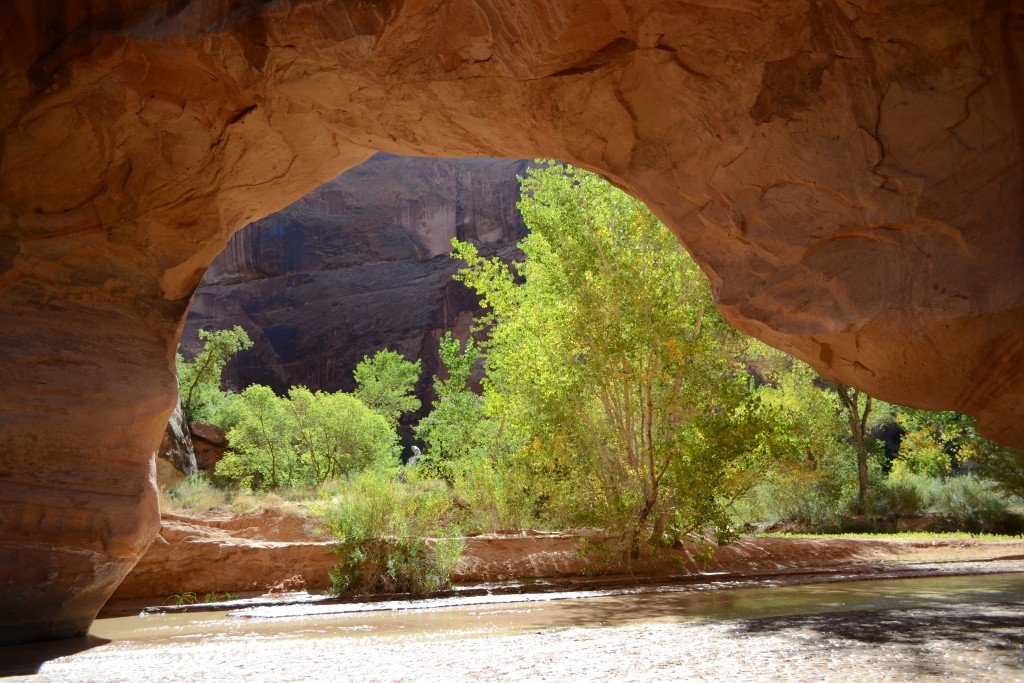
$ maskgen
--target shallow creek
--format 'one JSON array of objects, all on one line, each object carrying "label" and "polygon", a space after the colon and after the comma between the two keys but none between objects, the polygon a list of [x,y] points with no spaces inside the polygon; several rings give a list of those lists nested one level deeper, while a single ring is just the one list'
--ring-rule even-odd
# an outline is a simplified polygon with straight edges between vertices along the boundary
[{"label": "shallow creek", "polygon": [[[489,678],[550,680],[582,677],[631,680],[675,678],[758,678],[775,675],[812,679],[949,678],[1012,680],[1024,678],[1024,572],[987,575],[835,582],[806,585],[724,587],[720,584],[621,590],[469,597],[410,602],[261,607],[194,614],[159,614],[98,620],[91,631],[90,649],[43,662],[36,675],[43,680],[479,680]],[[20,652],[28,658],[34,645]]]}]

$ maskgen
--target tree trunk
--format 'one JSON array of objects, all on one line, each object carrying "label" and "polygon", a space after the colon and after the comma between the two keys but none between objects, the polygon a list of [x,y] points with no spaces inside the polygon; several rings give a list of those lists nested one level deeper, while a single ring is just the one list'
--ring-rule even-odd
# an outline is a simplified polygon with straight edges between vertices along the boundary
[{"label": "tree trunk", "polygon": [[858,509],[861,514],[865,514],[867,510],[868,475],[867,460],[867,450],[863,434],[861,434],[856,443],[856,450],[858,470]]},{"label": "tree trunk", "polygon": [[867,454],[867,426],[872,406],[872,399],[868,394],[863,394],[865,400],[861,410],[860,403],[861,392],[857,390],[837,382],[832,382],[832,386],[839,396],[847,412],[848,420],[856,451],[858,474],[858,512],[864,515],[867,511],[868,476]]}]

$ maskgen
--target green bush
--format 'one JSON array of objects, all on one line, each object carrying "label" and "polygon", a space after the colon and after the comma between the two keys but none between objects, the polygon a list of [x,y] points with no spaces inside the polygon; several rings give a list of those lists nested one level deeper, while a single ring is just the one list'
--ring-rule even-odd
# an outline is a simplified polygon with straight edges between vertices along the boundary
[{"label": "green bush", "polygon": [[952,531],[967,531],[973,533],[984,533],[1019,534],[1024,533],[1024,517],[1009,510],[1007,503],[991,484],[970,476],[960,476],[948,480],[938,492],[935,503],[936,509],[941,516],[941,529]]},{"label": "green bush", "polygon": [[844,467],[832,469],[820,468],[765,473],[765,478],[734,504],[734,509],[738,523],[780,523],[793,522],[809,529],[824,530],[838,529],[856,502],[856,490],[855,471],[851,468],[852,458],[839,461]]},{"label": "green bush", "polygon": [[397,463],[399,452],[396,433],[386,420],[353,396],[345,393],[312,392],[301,386],[293,386],[286,397],[278,397],[270,387],[252,384],[238,396],[236,404],[237,423],[228,433],[229,451],[216,465],[217,476],[251,489],[275,490],[280,487],[316,485],[381,462]]},{"label": "green bush", "polygon": [[926,513],[934,502],[940,483],[937,479],[923,474],[899,473],[895,472],[877,487],[876,510],[879,514],[892,518],[911,517]]},{"label": "green bush", "polygon": [[550,496],[550,473],[538,472],[539,468],[517,453],[501,453],[496,456],[481,454],[464,457],[451,463],[454,491],[465,512],[466,530],[480,532],[547,527],[553,525],[558,526],[559,521],[553,511],[544,509],[545,503]]},{"label": "green bush", "polygon": [[969,463],[972,472],[981,477],[991,481],[1002,491],[1009,495],[1014,495],[1024,500],[1024,451],[1010,448],[984,439],[976,434],[968,446],[961,449],[961,457]]},{"label": "green bush", "polygon": [[204,473],[199,472],[184,479],[165,490],[166,499],[169,507],[190,510],[205,510],[228,505],[229,501],[229,494],[223,490],[214,487]]},{"label": "green bush", "polygon": [[401,468],[377,466],[324,487],[324,498],[314,508],[325,528],[338,542],[335,550],[341,561],[330,574],[333,591],[338,594],[407,592],[421,594],[445,588],[464,548],[464,542],[451,522],[455,514],[448,488],[444,483],[410,477],[406,482],[400,479]]}]

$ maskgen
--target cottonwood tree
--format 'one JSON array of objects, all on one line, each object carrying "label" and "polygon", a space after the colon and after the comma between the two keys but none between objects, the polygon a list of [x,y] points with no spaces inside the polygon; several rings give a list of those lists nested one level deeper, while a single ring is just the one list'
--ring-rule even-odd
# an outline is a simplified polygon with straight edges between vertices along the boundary
[{"label": "cottonwood tree", "polygon": [[470,338],[464,345],[449,332],[445,332],[439,343],[439,354],[445,376],[434,376],[435,397],[430,413],[420,421],[415,430],[416,437],[426,443],[426,453],[421,465],[434,474],[448,480],[452,479],[451,462],[472,452],[481,445],[484,418],[482,397],[470,389],[470,382],[481,351]]},{"label": "cottonwood tree", "polygon": [[467,263],[456,277],[480,295],[486,312],[480,323],[487,330],[485,396],[487,415],[503,421],[525,450],[542,459],[553,459],[561,480],[555,503],[572,522],[601,524],[623,531],[635,551],[641,540],[669,541],[710,528],[723,535],[729,533],[728,506],[752,482],[754,465],[772,450],[770,411],[760,404],[743,368],[734,359],[739,339],[717,314],[707,280],[671,234],[647,207],[592,173],[550,163],[526,174],[519,208],[531,233],[519,244],[527,259],[513,270],[496,259],[482,258],[472,244],[456,241],[454,255]]},{"label": "cottonwood tree", "polygon": [[873,401],[871,396],[852,387],[830,379],[826,382],[839,398],[846,418],[856,457],[858,478],[858,508],[861,513],[867,513],[867,507],[869,484],[868,459],[870,437],[868,433],[869,420],[872,411]]},{"label": "cottonwood tree", "polygon": [[236,407],[237,422],[227,433],[229,452],[217,463],[217,474],[250,489],[272,489],[284,486],[318,485],[379,463],[398,464],[398,445],[396,432],[382,417],[353,396],[345,393],[313,392],[302,386],[292,387],[286,397],[277,396],[268,386],[252,385],[239,394]]},{"label": "cottonwood tree", "polygon": [[401,354],[389,349],[382,349],[372,356],[365,356],[354,370],[354,377],[357,387],[353,395],[366,405],[383,416],[392,426],[397,426],[402,415],[417,411],[421,406],[421,401],[414,393],[415,385],[421,375],[421,359],[414,362],[406,360]]},{"label": "cottonwood tree", "polygon": [[188,420],[223,424],[226,405],[230,400],[228,393],[221,390],[222,373],[227,362],[240,351],[251,348],[253,343],[242,327],[236,326],[230,329],[213,331],[199,330],[198,335],[204,346],[191,362],[187,362],[180,353],[176,356],[179,390],[183,409]]}]

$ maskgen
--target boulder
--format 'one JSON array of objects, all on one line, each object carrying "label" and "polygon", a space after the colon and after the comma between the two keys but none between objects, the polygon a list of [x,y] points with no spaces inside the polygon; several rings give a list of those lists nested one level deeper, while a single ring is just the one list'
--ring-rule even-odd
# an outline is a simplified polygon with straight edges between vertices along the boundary
[{"label": "boulder", "polygon": [[195,451],[195,458],[198,469],[207,474],[213,474],[216,465],[223,456],[227,446],[226,432],[218,426],[197,422],[190,422],[189,426]]}]

